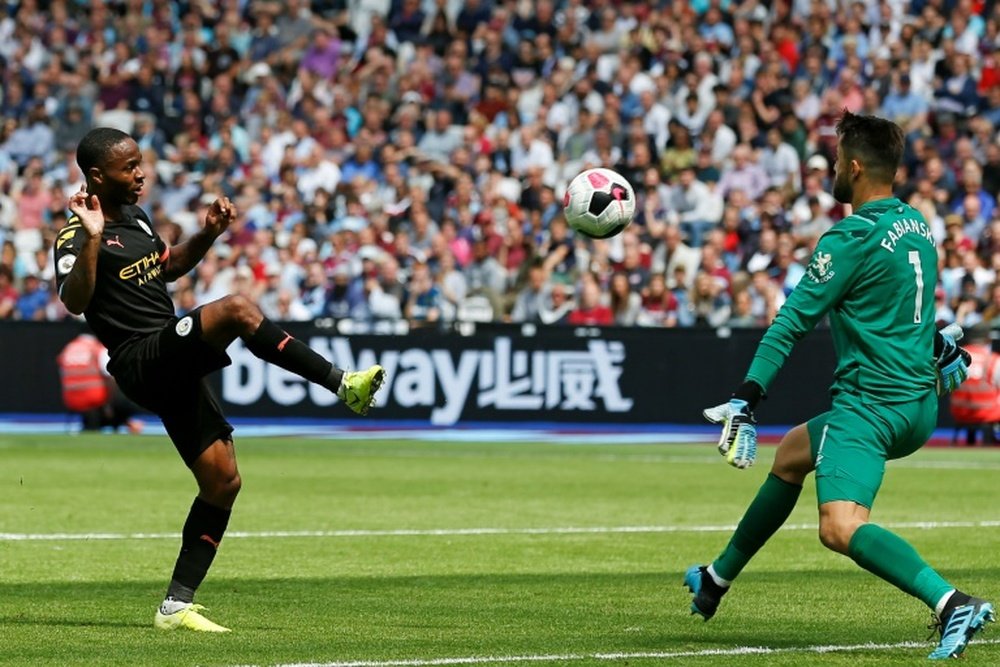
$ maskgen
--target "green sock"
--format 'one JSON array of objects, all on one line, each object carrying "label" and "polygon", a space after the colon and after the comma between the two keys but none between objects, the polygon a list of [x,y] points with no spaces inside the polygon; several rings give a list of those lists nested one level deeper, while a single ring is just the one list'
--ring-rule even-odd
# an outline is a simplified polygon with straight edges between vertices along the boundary
[{"label": "green sock", "polygon": [[726,548],[713,563],[713,570],[722,578],[729,581],[734,580],[749,561],[786,520],[797,502],[802,487],[785,481],[770,472],[754,499],[748,508]]},{"label": "green sock", "polygon": [[856,530],[849,544],[848,554],[858,565],[907,593],[921,600],[933,610],[942,596],[954,588],[923,560],[912,546],[900,537],[875,524],[867,523]]}]

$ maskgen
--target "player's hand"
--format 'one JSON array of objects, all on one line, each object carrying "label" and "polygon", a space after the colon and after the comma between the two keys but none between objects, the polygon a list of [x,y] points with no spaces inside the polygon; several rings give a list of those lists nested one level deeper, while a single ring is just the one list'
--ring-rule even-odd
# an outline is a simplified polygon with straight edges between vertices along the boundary
[{"label": "player's hand", "polygon": [[99,199],[96,195],[89,195],[83,186],[79,191],[69,197],[68,206],[72,213],[77,216],[90,238],[99,238],[103,232],[105,220]]},{"label": "player's hand", "polygon": [[746,400],[734,398],[727,403],[705,409],[702,415],[710,422],[723,425],[717,449],[726,459],[729,464],[740,469],[744,469],[753,465],[756,459],[757,449],[756,419]]},{"label": "player's hand", "polygon": [[236,218],[236,207],[228,197],[221,197],[213,202],[210,206],[206,215],[205,230],[217,237],[227,230],[229,226]]},{"label": "player's hand", "polygon": [[952,323],[935,334],[935,349],[937,368],[937,394],[941,396],[952,392],[960,386],[968,376],[968,369],[971,362],[971,355],[965,350],[956,344],[964,335],[961,326]]}]

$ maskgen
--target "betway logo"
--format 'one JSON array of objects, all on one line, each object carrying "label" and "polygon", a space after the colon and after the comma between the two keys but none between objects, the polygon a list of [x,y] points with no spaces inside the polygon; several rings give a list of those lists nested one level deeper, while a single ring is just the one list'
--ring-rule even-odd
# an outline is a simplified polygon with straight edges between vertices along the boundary
[{"label": "betway logo", "polygon": [[[625,355],[624,345],[617,341],[589,340],[586,350],[513,351],[510,337],[495,338],[492,350],[466,349],[457,354],[445,349],[384,350],[379,357],[370,349],[353,350],[349,339],[341,337],[314,337],[308,341],[312,348],[341,368],[360,369],[379,362],[387,371],[387,384],[379,394],[376,406],[383,406],[390,402],[404,408],[431,407],[431,423],[448,426],[458,421],[471,396],[479,408],[492,407],[501,410],[592,410],[598,407],[597,399],[608,412],[625,412],[632,408],[633,400],[622,396],[619,384]],[[257,359],[239,341],[228,349],[234,363],[223,370],[222,395],[225,401],[247,406],[266,397],[277,404],[292,406],[308,401],[318,406],[329,406],[337,400],[334,394],[289,372]]]}]

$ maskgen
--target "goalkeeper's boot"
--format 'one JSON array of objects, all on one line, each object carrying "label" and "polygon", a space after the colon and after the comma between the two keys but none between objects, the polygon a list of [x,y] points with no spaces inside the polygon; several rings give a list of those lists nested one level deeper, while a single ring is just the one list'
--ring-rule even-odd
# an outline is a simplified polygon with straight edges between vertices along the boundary
[{"label": "goalkeeper's boot", "polygon": [[707,622],[715,613],[723,595],[728,591],[728,587],[719,586],[712,578],[705,566],[693,565],[687,571],[684,578],[684,585],[689,589],[693,596],[690,609],[692,615],[698,614]]},{"label": "goalkeeper's boot", "polygon": [[[228,633],[230,629],[217,624],[207,618],[200,613],[206,609],[202,605],[190,603],[183,604],[174,609],[169,609],[166,602],[157,610],[154,620],[154,627],[163,630],[185,629],[199,632]],[[174,602],[172,606],[177,606]]]},{"label": "goalkeeper's boot", "polygon": [[969,598],[968,601],[944,613],[936,624],[941,633],[941,638],[936,648],[928,657],[933,660],[956,658],[960,657],[971,639],[989,623],[995,621],[996,617],[993,605],[987,601],[977,598]]},{"label": "goalkeeper's boot", "polygon": [[381,365],[374,365],[366,370],[354,372],[345,371],[339,388],[336,395],[353,411],[365,416],[374,403],[376,394],[384,382],[385,376],[385,371]]}]

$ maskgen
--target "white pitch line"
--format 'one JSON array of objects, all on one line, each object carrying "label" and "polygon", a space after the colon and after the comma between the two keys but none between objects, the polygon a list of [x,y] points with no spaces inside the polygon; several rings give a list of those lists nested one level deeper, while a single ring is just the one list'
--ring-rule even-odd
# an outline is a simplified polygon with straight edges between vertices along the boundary
[{"label": "white pitch line", "polygon": [[[475,536],[508,535],[548,535],[688,533],[730,532],[736,528],[735,524],[721,525],[692,525],[563,527],[515,528],[487,527],[475,528],[437,529],[336,530],[318,531],[232,531],[226,533],[226,539],[257,538],[345,538],[400,537]],[[181,537],[180,533],[105,533],[0,533],[0,542],[55,541],[99,541],[177,539]],[[1000,527],[1000,520],[981,521],[919,522],[886,522],[878,524],[886,528],[901,529],[917,529],[990,528]],[[787,524],[781,530],[790,531],[818,530],[817,523]]]},{"label": "white pitch line", "polygon": [[[775,648],[767,647],[739,647],[727,649],[706,649],[694,651],[632,652],[503,656],[481,656],[373,661],[369,660],[353,661],[297,663],[280,664],[274,667],[431,667],[435,666],[497,664],[533,662],[565,662],[585,660],[613,661],[647,659],[658,660],[705,657],[757,655],[770,655],[804,653],[809,654],[846,653],[866,651],[883,651],[909,649],[923,649],[928,650],[932,647],[926,642],[899,642],[895,643],[872,643],[849,645],[823,645]],[[974,641],[976,645],[1000,643],[999,639]],[[241,667],[259,667],[252,664]]]}]

